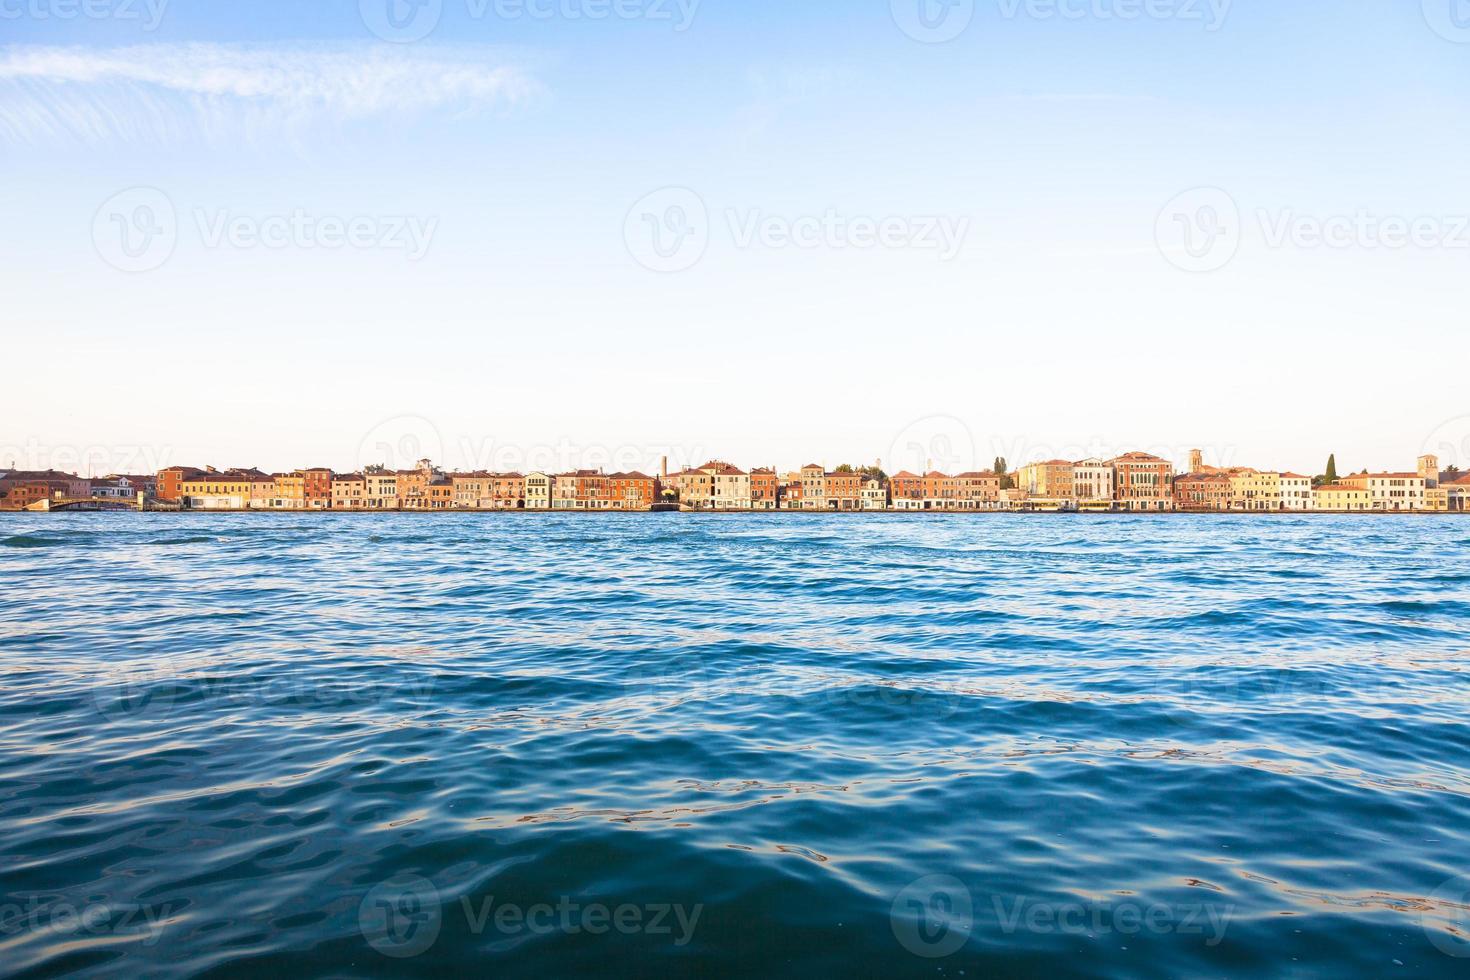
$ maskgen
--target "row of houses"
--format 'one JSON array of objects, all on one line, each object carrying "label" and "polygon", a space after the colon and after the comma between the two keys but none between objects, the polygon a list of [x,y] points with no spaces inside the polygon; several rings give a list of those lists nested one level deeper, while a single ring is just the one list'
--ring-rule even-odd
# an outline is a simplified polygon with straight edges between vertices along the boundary
[{"label": "row of houses", "polygon": [[619,473],[585,470],[568,473],[445,473],[423,459],[415,469],[398,470],[376,467],[357,473],[335,473],[326,467],[270,474],[249,467],[223,470],[174,467],[159,472],[156,493],[158,500],[200,510],[538,510],[650,510],[658,501],[659,483],[656,478],[639,472]]},{"label": "row of houses", "polygon": [[345,475],[321,466],[270,475],[255,468],[169,467],[152,476],[120,475],[89,479],[54,471],[0,473],[0,509],[27,509],[44,501],[89,499],[144,502],[200,510],[310,510],[367,511],[424,510],[647,511],[659,504],[697,511],[969,511],[1228,512],[1470,512],[1470,475],[1440,471],[1436,456],[1420,456],[1416,472],[1363,472],[1328,481],[1288,472],[1206,466],[1195,450],[1187,473],[1176,474],[1170,461],[1137,451],[1110,459],[1054,460],[1027,464],[1012,474],[982,471],[947,474],[941,471],[884,473],[879,465],[830,469],[816,463],[780,475],[773,466],[746,470],[720,460],[670,474],[665,466],[657,477],[638,472],[575,471],[566,473],[446,473],[425,459],[409,471],[375,467]]}]

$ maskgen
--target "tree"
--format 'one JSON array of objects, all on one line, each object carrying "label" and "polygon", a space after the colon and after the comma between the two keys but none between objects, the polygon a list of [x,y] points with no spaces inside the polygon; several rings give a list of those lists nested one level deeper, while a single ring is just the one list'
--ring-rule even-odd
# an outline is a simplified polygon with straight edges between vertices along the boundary
[{"label": "tree", "polygon": [[838,473],[849,474],[855,472],[853,467],[849,464],[844,464],[837,466],[834,472]]},{"label": "tree", "polygon": [[1325,482],[1330,483],[1336,482],[1338,478],[1335,459],[1335,454],[1330,454],[1325,475]]}]

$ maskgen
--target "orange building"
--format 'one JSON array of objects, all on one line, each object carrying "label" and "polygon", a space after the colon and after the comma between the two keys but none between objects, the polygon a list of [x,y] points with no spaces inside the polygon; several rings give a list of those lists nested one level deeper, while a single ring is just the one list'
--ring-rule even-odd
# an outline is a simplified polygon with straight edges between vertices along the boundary
[{"label": "orange building", "polygon": [[333,499],[332,486],[333,472],[327,468],[312,468],[298,471],[302,479],[304,506],[309,509],[327,509],[331,507]]},{"label": "orange building", "polygon": [[1230,476],[1222,472],[1198,472],[1177,476],[1173,482],[1175,509],[1183,511],[1225,511],[1230,509],[1232,494],[1232,481]]},{"label": "orange building", "polygon": [[949,510],[958,509],[959,497],[959,485],[955,478],[938,471],[930,471],[922,479],[924,510]]},{"label": "orange building", "polygon": [[756,510],[776,510],[779,502],[779,481],[773,468],[756,468],[749,473],[750,481],[752,508]]},{"label": "orange building", "polygon": [[1168,461],[1154,455],[1142,452],[1130,452],[1109,461],[1115,470],[1115,497],[1121,509],[1132,511],[1168,511],[1174,508],[1173,481],[1173,466]]},{"label": "orange building", "polygon": [[194,479],[204,474],[208,470],[191,467],[178,466],[166,468],[159,471],[156,476],[155,495],[159,500],[177,502],[183,497],[182,484],[185,479]]},{"label": "orange building", "polygon": [[853,471],[837,471],[824,474],[825,509],[845,511],[856,511],[862,509],[862,490],[864,479],[863,474]]},{"label": "orange building", "polygon": [[552,507],[556,510],[600,510],[611,509],[610,485],[608,477],[599,471],[589,470],[579,470],[570,473],[558,474],[554,478]]},{"label": "orange building", "polygon": [[607,479],[609,498],[613,509],[632,511],[648,511],[657,500],[658,482],[655,478],[637,471],[632,472],[608,474]]},{"label": "orange building", "polygon": [[892,508],[899,510],[924,510],[924,478],[908,471],[902,471],[889,478],[889,494]]},{"label": "orange building", "polygon": [[969,510],[995,509],[998,505],[1001,495],[1001,478],[995,472],[981,471],[961,474],[954,478],[958,494],[957,500],[960,509]]}]

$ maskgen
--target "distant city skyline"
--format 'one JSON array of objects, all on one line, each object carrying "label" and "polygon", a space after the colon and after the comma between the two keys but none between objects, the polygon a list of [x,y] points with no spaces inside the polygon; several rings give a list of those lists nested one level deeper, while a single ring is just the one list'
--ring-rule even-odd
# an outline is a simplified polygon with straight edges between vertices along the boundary
[{"label": "distant city skyline", "polygon": [[886,456],[928,418],[953,419],[974,436],[976,462],[1145,447],[1178,463],[1190,448],[1289,470],[1318,467],[1326,455],[1380,467],[1441,437],[1470,456],[1463,360],[1470,226],[1463,189],[1470,44],[1451,3],[1068,2],[891,0],[838,6],[577,0],[209,4],[179,0],[30,1],[5,7],[0,62],[0,258],[7,269],[0,452],[32,452],[30,462],[135,448],[178,461],[283,468],[305,460],[346,470],[385,419],[432,419],[448,466],[474,465],[490,447],[621,447],[797,465],[818,445],[837,463]]}]

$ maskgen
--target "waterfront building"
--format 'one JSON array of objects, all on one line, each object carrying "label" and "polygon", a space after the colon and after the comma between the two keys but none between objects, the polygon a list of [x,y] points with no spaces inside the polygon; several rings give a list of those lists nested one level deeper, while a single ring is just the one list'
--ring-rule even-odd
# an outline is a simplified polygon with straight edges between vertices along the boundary
[{"label": "waterfront building", "polygon": [[780,485],[778,505],[780,509],[791,510],[803,510],[803,499],[802,495],[803,487],[801,472],[788,472]]},{"label": "waterfront building", "polygon": [[499,510],[517,510],[525,508],[526,476],[518,472],[507,473],[492,474],[493,482],[491,498],[493,508]]},{"label": "waterfront building", "polygon": [[863,474],[849,468],[831,472],[824,473],[823,485],[825,509],[837,511],[856,511],[862,509],[862,490],[864,479]]},{"label": "waterfront building", "polygon": [[494,486],[494,476],[487,472],[472,472],[468,473],[456,473],[449,475],[453,486],[453,504],[456,509],[491,509],[493,504]]},{"label": "waterfront building", "polygon": [[1349,484],[1338,483],[1321,485],[1313,489],[1313,509],[1317,511],[1346,513],[1353,512],[1365,512],[1373,509],[1371,493],[1367,489]]},{"label": "waterfront building", "polygon": [[396,471],[390,471],[380,466],[367,468],[364,473],[366,488],[366,508],[373,510],[399,510],[398,475]]},{"label": "waterfront building", "polygon": [[1311,478],[1300,474],[1287,472],[1279,474],[1280,480],[1281,508],[1287,511],[1307,511],[1313,509],[1314,503]]},{"label": "waterfront building", "polygon": [[609,477],[599,471],[584,469],[564,474],[558,474],[554,477],[552,505],[555,510],[609,510],[612,505]]},{"label": "waterfront building", "polygon": [[656,501],[659,483],[655,478],[637,471],[610,474],[607,478],[610,503],[613,509],[629,511],[648,511]]},{"label": "waterfront building", "polygon": [[864,511],[880,511],[888,509],[888,492],[885,483],[879,476],[871,475],[864,480],[861,492],[861,506]]},{"label": "waterfront building", "polygon": [[1115,472],[1115,499],[1120,508],[1127,511],[1167,511],[1173,509],[1173,465],[1160,457],[1142,452],[1130,452],[1109,461]]},{"label": "waterfront building", "polygon": [[1442,474],[1439,483],[1439,488],[1445,491],[1445,502],[1447,511],[1457,513],[1470,512],[1470,473],[1464,474]]},{"label": "waterfront building", "polygon": [[752,510],[777,510],[780,500],[780,484],[774,468],[755,468],[749,473]]},{"label": "waterfront building", "polygon": [[530,510],[548,510],[552,509],[554,478],[549,474],[539,471],[529,473],[525,476],[524,489],[525,509]]},{"label": "waterfront building", "polygon": [[[751,481],[748,473],[724,461],[713,460],[698,469],[709,477],[709,506],[718,511],[750,510],[752,506]],[[707,484],[701,480],[698,485],[702,488]]]},{"label": "waterfront building", "polygon": [[67,497],[71,496],[72,482],[67,479],[31,479],[11,479],[3,482],[4,489],[0,493],[0,510],[24,510],[40,501]]},{"label": "waterfront building", "polygon": [[1246,469],[1231,476],[1231,509],[1246,511],[1279,511],[1281,507],[1281,474],[1276,472],[1268,472]]},{"label": "waterfront building", "polygon": [[922,478],[923,494],[923,505],[925,510],[937,510],[946,511],[958,509],[959,495],[958,483],[955,478],[933,469]]},{"label": "waterfront building", "polygon": [[998,508],[1001,491],[1001,478],[997,473],[986,471],[961,473],[953,479],[957,491],[956,508],[963,510],[990,510]]},{"label": "waterfront building", "polygon": [[1092,510],[1110,510],[1114,499],[1115,481],[1114,467],[1107,461],[1094,458],[1090,458],[1073,463],[1073,493],[1080,505]]},{"label": "waterfront building", "polygon": [[1174,484],[1175,509],[1184,511],[1201,512],[1224,511],[1230,509],[1232,493],[1232,478],[1222,473],[1209,473],[1193,472],[1175,477]]},{"label": "waterfront building", "polygon": [[895,510],[907,511],[924,509],[925,491],[925,482],[923,477],[905,470],[893,475],[889,481],[889,489],[891,505]]},{"label": "waterfront building", "polygon": [[1058,500],[1074,498],[1074,465],[1071,461],[1057,460],[1026,464],[1016,473],[1016,484],[1018,488],[1025,490],[1028,496]]},{"label": "waterfront building", "polygon": [[1412,511],[1425,509],[1426,478],[1416,473],[1369,473],[1365,471],[1342,479],[1337,482],[1356,486],[1369,491],[1373,510],[1390,511]]},{"label": "waterfront building", "polygon": [[239,469],[221,472],[211,471],[181,482],[181,503],[192,509],[217,510],[247,510],[260,505],[256,501],[268,500],[274,489],[274,478],[255,469]]},{"label": "waterfront building", "polygon": [[826,510],[826,470],[824,465],[808,464],[800,470],[801,495],[800,493],[801,510]]},{"label": "waterfront building", "polygon": [[274,490],[269,506],[273,509],[299,510],[305,508],[305,478],[301,471],[273,474]]},{"label": "waterfront building", "polygon": [[61,493],[57,494],[48,494],[49,497],[61,496],[74,499],[86,499],[92,496],[90,480],[76,475],[49,469],[41,471],[13,471],[0,473],[0,497],[7,495],[12,488],[23,486],[33,486],[56,484]]},{"label": "waterfront building", "polygon": [[426,466],[422,461],[416,469],[397,471],[398,508],[408,510],[419,510],[430,509],[426,506],[429,484],[436,476],[431,466]]},{"label": "waterfront building", "polygon": [[368,493],[366,477],[360,473],[334,474],[331,481],[331,508],[335,510],[362,510],[367,508]]},{"label": "waterfront building", "polygon": [[307,509],[328,509],[333,505],[332,484],[333,472],[328,468],[315,467],[297,471],[302,480],[303,506]]},{"label": "waterfront building", "polygon": [[183,500],[182,483],[187,479],[195,479],[211,470],[181,466],[163,468],[157,472],[154,494],[158,500],[176,502]]}]

